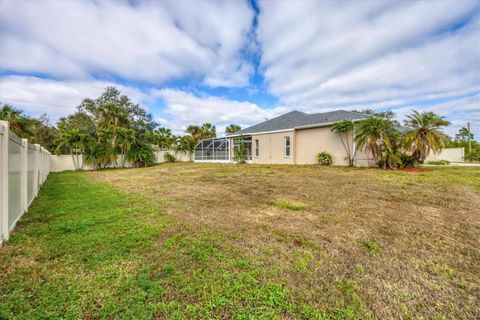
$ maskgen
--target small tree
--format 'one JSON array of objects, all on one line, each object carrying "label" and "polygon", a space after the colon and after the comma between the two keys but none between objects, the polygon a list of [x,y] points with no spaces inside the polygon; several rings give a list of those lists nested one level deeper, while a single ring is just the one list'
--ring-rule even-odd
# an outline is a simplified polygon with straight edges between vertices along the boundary
[{"label": "small tree", "polygon": [[60,155],[62,148],[68,149],[72,157],[73,162],[75,170],[83,170],[83,162],[84,161],[80,162],[80,155],[84,152],[85,146],[86,136],[77,129],[69,129],[71,130],[61,131],[59,136],[56,142],[57,146],[56,153]]},{"label": "small tree", "polygon": [[381,163],[382,155],[386,151],[392,151],[395,138],[398,136],[398,131],[395,127],[394,122],[388,119],[375,116],[374,116],[358,121],[355,128],[355,140],[357,149],[365,149],[370,151],[377,163]]},{"label": "small tree", "polygon": [[125,167],[126,157],[128,152],[135,141],[135,132],[131,129],[121,128],[117,128],[117,143],[119,148],[122,155],[121,168]]},{"label": "small tree", "polygon": [[431,151],[436,153],[441,151],[448,142],[447,136],[441,131],[441,127],[449,125],[450,123],[444,119],[444,117],[439,116],[432,112],[420,112],[413,110],[412,114],[407,116],[405,122],[405,126],[409,127],[408,131],[404,133],[404,147],[413,157],[415,164],[419,164],[423,163],[425,159]]},{"label": "small tree", "polygon": [[234,147],[234,158],[233,158],[236,163],[245,164],[248,159],[247,148],[245,143],[242,138],[239,143],[238,145]]},{"label": "small tree", "polygon": [[192,154],[194,150],[196,143],[196,141],[192,136],[189,135],[185,136],[177,137],[175,141],[175,150],[178,151],[183,152],[189,155],[191,161],[192,159]]},{"label": "small tree", "polygon": [[[354,164],[355,151],[352,152],[353,139],[353,135],[354,123],[348,119],[344,121],[338,122],[332,125],[331,131],[336,132],[339,136],[341,140],[343,146],[346,152],[349,166],[353,166]],[[351,139],[348,137],[352,137]]]}]

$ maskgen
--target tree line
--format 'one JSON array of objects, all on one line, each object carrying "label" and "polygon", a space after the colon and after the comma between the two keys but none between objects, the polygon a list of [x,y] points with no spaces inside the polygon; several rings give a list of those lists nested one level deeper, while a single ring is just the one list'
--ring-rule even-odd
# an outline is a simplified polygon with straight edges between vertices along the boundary
[{"label": "tree line", "polygon": [[[52,153],[61,154],[71,154],[76,170],[81,170],[84,164],[91,165],[95,168],[104,168],[112,165],[125,167],[125,162],[129,161],[136,167],[153,165],[156,161],[154,153],[155,149],[172,149],[176,151],[191,152],[199,140],[217,136],[216,127],[209,123],[188,126],[184,135],[174,135],[170,129],[159,126],[148,112],[138,104],[133,103],[128,96],[124,95],[115,87],[107,87],[103,93],[96,99],[85,98],[74,113],[62,118],[55,124],[51,124],[46,114],[38,118],[33,118],[26,115],[20,110],[8,104],[0,104],[0,119],[10,122],[10,129],[21,138],[27,138],[30,143],[39,143]],[[241,129],[238,125],[233,124],[226,127],[226,133],[230,134]]]},{"label": "tree line", "polygon": [[[29,117],[20,110],[6,104],[0,104],[0,119],[9,122],[11,130],[22,138],[27,138],[29,142],[40,144],[52,153],[61,154],[71,154],[76,170],[81,170],[84,163],[97,168],[104,168],[112,165],[124,167],[127,160],[137,167],[155,164],[155,149],[172,149],[176,151],[191,152],[199,140],[217,137],[216,127],[212,124],[188,125],[184,135],[174,135],[170,129],[159,126],[148,112],[114,87],[107,87],[103,93],[96,99],[85,98],[74,113],[62,118],[55,124],[51,124],[46,114],[36,118]],[[331,129],[339,135],[347,154],[347,161],[353,166],[356,150],[367,148],[381,167],[393,168],[414,165],[423,163],[430,151],[438,152],[445,147],[465,147],[465,161],[480,161],[480,144],[474,140],[474,136],[468,128],[464,127],[451,139],[440,130],[450,122],[432,112],[414,112],[407,116],[403,126],[395,119],[395,114],[391,111],[376,113],[369,109],[358,111],[372,116],[356,122],[345,121],[334,124]],[[230,134],[241,130],[240,126],[231,123],[224,132]],[[353,129],[354,135],[349,134]]]},{"label": "tree line", "polygon": [[369,109],[357,111],[371,116],[356,122],[350,120],[339,122],[333,125],[331,130],[339,135],[347,155],[347,160],[350,166],[354,165],[355,153],[359,150],[368,150],[381,168],[393,168],[415,166],[423,163],[431,151],[437,153],[446,147],[466,147],[465,161],[480,161],[480,144],[475,141],[472,133],[465,127],[461,128],[453,139],[442,132],[442,128],[450,124],[445,118],[432,112],[420,112],[413,110],[411,114],[407,115],[403,127],[395,118],[395,113],[391,111],[376,113]]}]

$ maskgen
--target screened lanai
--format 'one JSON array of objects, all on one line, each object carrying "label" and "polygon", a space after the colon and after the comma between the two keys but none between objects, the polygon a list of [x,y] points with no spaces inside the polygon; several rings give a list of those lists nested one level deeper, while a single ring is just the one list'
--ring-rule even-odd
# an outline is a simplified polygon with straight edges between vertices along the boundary
[{"label": "screened lanai", "polygon": [[197,162],[203,162],[201,161],[210,162],[229,162],[231,158],[230,157],[230,145],[229,138],[222,137],[224,138],[216,138],[206,139],[199,142],[195,147],[194,156],[194,160]]}]

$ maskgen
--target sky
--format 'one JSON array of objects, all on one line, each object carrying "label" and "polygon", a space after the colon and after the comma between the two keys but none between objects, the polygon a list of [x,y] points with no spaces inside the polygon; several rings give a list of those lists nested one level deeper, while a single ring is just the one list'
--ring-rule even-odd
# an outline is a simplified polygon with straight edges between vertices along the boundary
[{"label": "sky", "polygon": [[85,1],[0,0],[0,102],[12,104],[34,117],[47,112],[52,121],[74,112],[82,99],[99,97],[106,86],[115,86],[149,111],[160,124],[179,134],[190,124],[214,123],[220,135],[228,124],[235,123],[244,127],[295,110],[312,113],[336,110],[372,109],[378,111],[393,110],[401,121],[411,110],[432,111],[447,118],[452,124],[444,131],[451,135],[469,122],[476,139],[480,139],[480,1],[263,1],[259,0],[233,1],[136,1]]}]

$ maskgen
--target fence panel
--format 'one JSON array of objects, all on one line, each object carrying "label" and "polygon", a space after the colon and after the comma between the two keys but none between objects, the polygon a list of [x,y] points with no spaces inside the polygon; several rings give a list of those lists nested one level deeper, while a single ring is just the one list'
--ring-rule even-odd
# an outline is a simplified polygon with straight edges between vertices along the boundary
[{"label": "fence panel", "polygon": [[13,133],[9,132],[8,151],[8,197],[9,199],[8,204],[9,208],[8,223],[9,230],[11,230],[23,212],[22,208],[21,169],[22,140]]},{"label": "fence panel", "polygon": [[32,144],[28,144],[27,157],[28,157],[27,162],[27,202],[29,206],[31,202],[32,202],[35,196],[35,188],[34,183],[35,183],[34,179],[35,169],[36,147]]},{"label": "fence panel", "polygon": [[46,179],[50,171],[50,153],[46,150],[38,145],[29,144],[26,139],[22,139],[9,130],[8,122],[0,121],[0,232],[0,246],[4,240],[8,240],[11,232],[20,218],[38,193],[39,188]]}]

